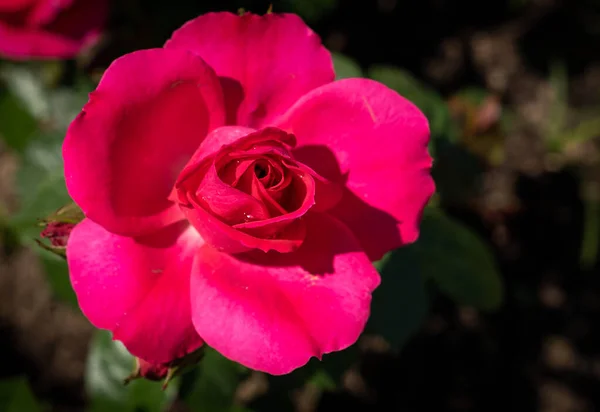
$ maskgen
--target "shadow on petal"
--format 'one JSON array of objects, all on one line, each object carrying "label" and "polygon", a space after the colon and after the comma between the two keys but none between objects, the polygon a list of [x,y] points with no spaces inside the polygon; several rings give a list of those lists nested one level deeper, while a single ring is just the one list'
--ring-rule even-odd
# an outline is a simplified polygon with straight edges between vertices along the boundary
[{"label": "shadow on petal", "polygon": [[294,159],[307,165],[320,175],[333,182],[344,185],[347,181],[348,175],[343,175],[337,160],[333,152],[326,145],[306,145],[295,148],[293,151]]},{"label": "shadow on petal", "polygon": [[[358,242],[347,228],[342,232],[333,229],[343,225],[336,219],[324,213],[309,212],[302,218],[306,223],[307,233],[303,243],[298,250],[290,253],[281,253],[270,251],[266,253],[255,250],[236,255],[236,259],[244,262],[267,267],[301,267],[309,276],[322,277],[335,274],[334,261],[336,256],[349,254],[363,251]],[[328,223],[335,221],[335,225]]]},{"label": "shadow on petal", "polygon": [[227,77],[218,77],[223,91],[226,114],[226,125],[237,125],[237,112],[244,98],[244,91],[242,85],[237,80]]},{"label": "shadow on petal", "polygon": [[134,238],[135,242],[141,245],[149,247],[161,249],[164,248],[169,248],[175,245],[181,235],[189,228],[190,224],[185,219],[170,225],[154,233]]},{"label": "shadow on petal", "polygon": [[[399,228],[402,222],[389,213],[370,205],[357,194],[345,186],[351,170],[347,174],[342,174],[340,166],[333,151],[325,145],[306,145],[295,149],[293,153],[296,159],[310,167],[326,179],[344,186],[341,200],[328,213],[345,223],[353,232],[373,261],[379,259],[382,255],[380,251],[381,247],[373,248],[374,243],[385,245],[389,251],[407,243],[401,236]],[[394,190],[393,186],[388,190]]]}]

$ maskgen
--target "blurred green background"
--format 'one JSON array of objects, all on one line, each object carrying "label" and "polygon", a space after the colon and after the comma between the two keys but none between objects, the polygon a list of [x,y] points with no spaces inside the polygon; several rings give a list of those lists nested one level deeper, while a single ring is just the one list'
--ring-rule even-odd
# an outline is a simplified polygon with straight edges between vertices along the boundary
[{"label": "blurred green background", "polygon": [[78,310],[63,260],[38,247],[39,221],[69,201],[64,185],[60,148],[66,128],[85,102],[105,68],[118,56],[141,48],[160,47],[182,23],[204,12],[222,10],[266,13],[270,1],[114,0],[108,31],[97,47],[74,60],[41,62],[0,61],[0,411],[277,411],[331,411],[344,408],[374,411],[592,411],[600,409],[600,74],[600,2],[596,0],[367,0],[286,0],[272,3],[274,12],[291,11],[303,17],[333,53],[337,77],[370,77],[386,84],[417,104],[430,120],[437,192],[425,214],[418,243],[391,253],[376,264],[384,282],[374,295],[371,319],[363,337],[349,350],[326,356],[287,376],[272,377],[245,369],[210,350],[197,368],[173,381],[164,392],[156,382],[135,381],[124,387],[122,381],[133,369],[133,358],[107,334],[93,329]]}]

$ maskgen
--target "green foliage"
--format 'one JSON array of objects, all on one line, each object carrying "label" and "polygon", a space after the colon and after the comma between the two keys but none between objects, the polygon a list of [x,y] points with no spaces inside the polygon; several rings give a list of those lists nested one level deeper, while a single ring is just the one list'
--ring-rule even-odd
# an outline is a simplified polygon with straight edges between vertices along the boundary
[{"label": "green foliage", "polygon": [[389,253],[376,264],[382,278],[381,286],[374,292],[370,319],[367,328],[367,332],[381,335],[391,344],[393,349],[399,350],[420,327],[427,316],[429,298],[425,288],[425,282],[430,281],[441,291],[459,304],[472,306],[482,310],[494,310],[500,306],[503,296],[503,284],[493,256],[488,248],[478,236],[462,224],[448,217],[440,209],[428,208],[423,219],[420,236],[417,242]]},{"label": "green foliage", "polygon": [[77,298],[72,288],[70,281],[67,264],[66,260],[46,250],[40,248],[36,248],[46,273],[48,281],[56,298],[63,302],[69,303],[74,308],[78,308]]},{"label": "green foliage", "polygon": [[440,210],[429,208],[426,212],[422,223],[420,237],[415,246],[421,272],[425,279],[429,279],[445,294],[460,304],[467,305],[483,310],[494,310],[499,308],[503,299],[503,284],[494,257],[486,244],[481,240],[479,236],[463,225],[447,216]]},{"label": "green foliage", "polygon": [[436,184],[436,191],[444,204],[455,205],[466,205],[471,199],[477,195],[481,182],[484,171],[484,166],[478,158],[463,147],[448,141],[439,141],[437,144],[436,154],[432,170],[432,175]]},{"label": "green foliage", "polygon": [[41,412],[43,409],[35,397],[30,388],[27,379],[23,377],[19,377],[6,380],[0,381],[0,411],[5,412]]},{"label": "green foliage", "polygon": [[98,330],[92,341],[86,367],[85,381],[86,389],[89,399],[89,411],[94,412],[159,412],[165,410],[166,406],[175,399],[177,391],[178,379],[173,380],[165,390],[161,390],[161,383],[141,379],[133,381],[126,385],[124,383],[125,378],[130,375],[134,368],[135,363],[134,359],[120,342],[112,340],[109,332]]},{"label": "green foliage", "polygon": [[192,412],[196,411],[201,412],[217,412],[238,411],[239,405],[234,405],[234,395],[237,388],[243,377],[247,374],[248,369],[226,358],[211,348],[206,348],[204,357],[197,368],[184,377],[184,382],[181,389],[181,395],[186,403],[190,408]]},{"label": "green foliage", "polygon": [[26,148],[31,136],[37,131],[37,125],[35,120],[27,110],[22,102],[13,94],[6,90],[0,90],[0,112],[2,115],[2,120],[0,123],[0,136],[10,149],[20,152]]},{"label": "green foliage", "polygon": [[416,244],[389,252],[383,259],[376,263],[382,279],[381,284],[373,295],[371,314],[366,331],[380,334],[397,350],[401,349],[408,339],[419,329],[427,314],[429,300],[425,287],[418,258],[421,257],[415,252]]},{"label": "green foliage", "polygon": [[64,133],[68,125],[80,111],[88,98],[88,93],[92,91],[94,87],[90,80],[84,77],[74,79],[74,84],[67,86],[57,84],[58,79],[62,73],[63,67],[51,63],[41,64],[32,63],[28,64],[5,64],[0,71],[0,80],[4,80],[6,87],[29,113],[31,117],[44,125],[43,129]]},{"label": "green foliage", "polygon": [[[338,0],[283,0],[283,8],[298,14],[308,22],[313,22],[317,21],[329,13],[336,7]],[[276,2],[274,9],[275,12],[279,11]]]},{"label": "green foliage", "polygon": [[20,166],[17,175],[17,191],[20,209],[11,219],[11,224],[21,233],[24,242],[29,243],[39,235],[40,228],[37,222],[71,201],[65,187],[61,152],[62,134],[55,133],[42,136],[32,142],[23,153]]},{"label": "green foliage", "polygon": [[338,53],[332,53],[333,64],[336,75],[336,80],[348,78],[354,78],[363,77],[363,72],[360,66],[352,59],[342,54]]},{"label": "green foliage", "polygon": [[34,240],[38,239],[41,231],[40,221],[71,201],[65,186],[61,148],[67,127],[87,100],[87,94],[93,88],[88,79],[79,79],[70,87],[56,85],[56,80],[60,75],[61,65],[54,63],[27,63],[23,64],[4,64],[0,71],[0,80],[5,84],[0,92],[0,115],[2,119],[0,127],[0,135],[18,157],[18,167],[16,179],[16,194],[19,207],[17,212],[8,217],[3,218],[11,230],[18,235],[19,242],[34,247],[38,253],[56,297],[71,304],[76,307],[77,303],[69,281],[68,272],[65,262],[38,247]]},{"label": "green foliage", "polygon": [[344,350],[323,355],[321,360],[313,358],[304,366],[286,375],[276,376],[268,376],[268,384],[269,390],[249,405],[253,411],[285,411],[294,409],[293,397],[297,392],[310,386],[313,393],[317,397],[328,391],[333,391],[339,388],[344,373],[353,365],[358,362],[358,347],[354,345]]}]

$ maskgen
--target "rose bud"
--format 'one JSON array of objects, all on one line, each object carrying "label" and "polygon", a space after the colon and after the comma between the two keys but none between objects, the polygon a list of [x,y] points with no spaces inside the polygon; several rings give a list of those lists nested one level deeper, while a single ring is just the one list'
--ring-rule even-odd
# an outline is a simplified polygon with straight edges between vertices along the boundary
[{"label": "rose bud", "polygon": [[135,368],[131,375],[124,379],[124,383],[127,384],[133,380],[142,378],[153,381],[159,381],[164,380],[162,388],[164,390],[172,379],[177,376],[186,371],[191,367],[195,366],[202,360],[204,353],[204,347],[200,347],[199,349],[179,359],[167,363],[157,364],[146,361],[137,357],[135,359]]},{"label": "rose bud", "polygon": [[35,240],[41,247],[65,258],[66,248],[70,234],[74,228],[84,217],[77,204],[71,203],[59,209],[51,215],[46,218],[41,220],[40,225],[45,228],[40,232],[40,237],[48,240],[50,244],[45,243],[37,239]]}]

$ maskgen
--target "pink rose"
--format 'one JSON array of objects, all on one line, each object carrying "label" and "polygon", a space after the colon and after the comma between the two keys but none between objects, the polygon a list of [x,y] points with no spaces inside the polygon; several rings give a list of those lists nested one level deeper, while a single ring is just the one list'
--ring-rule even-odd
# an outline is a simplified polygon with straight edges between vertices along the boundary
[{"label": "pink rose", "polygon": [[66,249],[72,283],[84,313],[96,327],[110,330],[134,355],[156,365],[179,358],[206,342],[227,357],[253,369],[281,375],[305,364],[310,358],[346,348],[356,341],[368,320],[372,292],[381,281],[372,263],[386,252],[416,240],[422,211],[434,190],[427,147],[429,135],[427,118],[410,102],[380,83],[365,79],[335,80],[331,57],[318,38],[297,15],[209,13],[187,23],[162,48],[135,52],[117,59],[105,73],[96,91],[69,129],[63,148],[67,188],[87,217],[72,232]]},{"label": "pink rose", "polygon": [[74,56],[84,47],[88,45],[97,38],[105,22],[108,9],[108,0],[0,0],[0,56],[16,59],[39,58],[69,58]]}]

